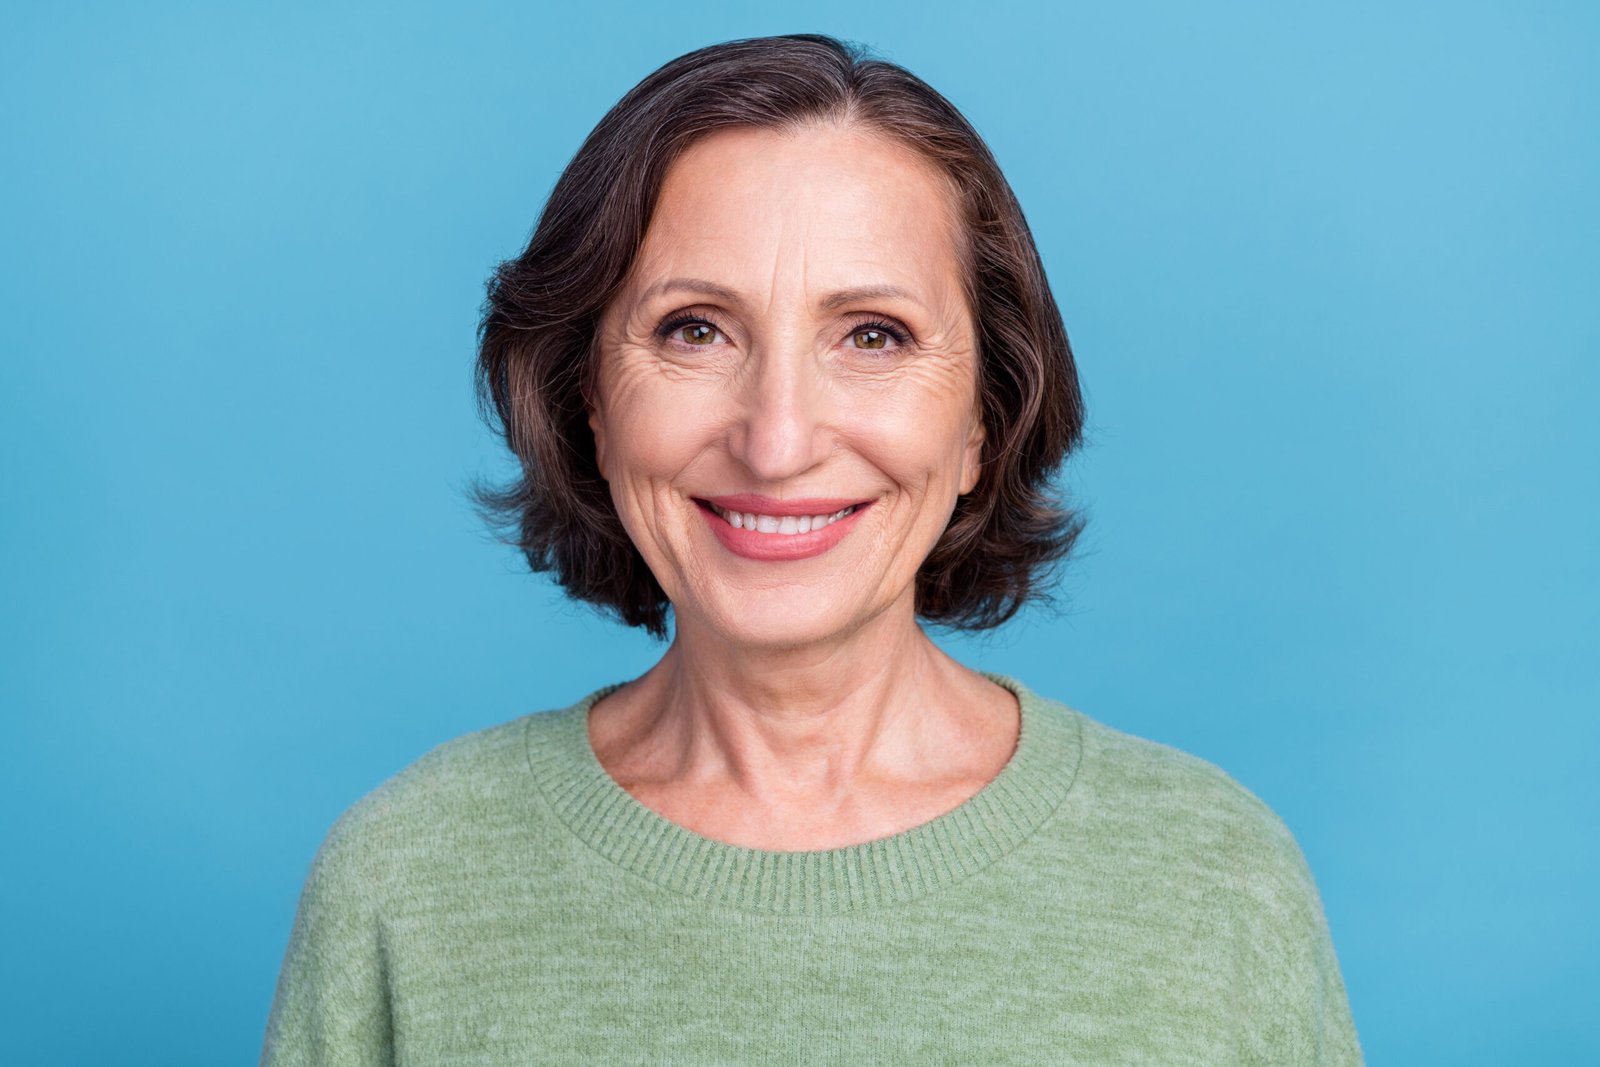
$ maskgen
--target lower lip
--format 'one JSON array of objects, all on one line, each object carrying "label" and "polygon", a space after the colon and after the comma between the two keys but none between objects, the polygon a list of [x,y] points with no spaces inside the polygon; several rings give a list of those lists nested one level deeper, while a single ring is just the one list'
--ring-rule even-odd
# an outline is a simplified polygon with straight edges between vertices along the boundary
[{"label": "lower lip", "polygon": [[871,505],[860,506],[848,516],[830,523],[819,530],[793,534],[764,534],[752,529],[736,528],[703,503],[699,508],[722,545],[735,554],[748,559],[773,562],[807,559],[826,553],[842,540]]}]

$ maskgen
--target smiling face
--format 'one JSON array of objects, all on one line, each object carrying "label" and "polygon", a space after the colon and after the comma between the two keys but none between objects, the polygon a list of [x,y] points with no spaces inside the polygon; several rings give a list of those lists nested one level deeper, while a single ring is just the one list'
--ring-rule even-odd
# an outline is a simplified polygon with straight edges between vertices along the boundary
[{"label": "smiling face", "polygon": [[911,617],[916,573],[950,519],[957,499],[977,482],[982,441],[974,325],[964,295],[953,195],[932,163],[891,137],[860,127],[814,126],[792,133],[747,129],[723,130],[693,143],[670,167],[628,281],[601,318],[596,390],[590,418],[598,460],[622,523],[674,606],[680,634],[704,625],[737,646],[791,647],[846,635],[890,609]]}]

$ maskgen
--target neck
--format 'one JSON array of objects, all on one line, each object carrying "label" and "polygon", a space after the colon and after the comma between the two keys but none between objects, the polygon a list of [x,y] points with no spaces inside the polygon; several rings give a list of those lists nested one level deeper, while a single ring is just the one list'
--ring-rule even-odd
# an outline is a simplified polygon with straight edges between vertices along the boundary
[{"label": "neck", "polygon": [[908,603],[880,614],[856,631],[823,644],[777,648],[735,647],[692,619],[680,619],[672,646],[651,670],[619,692],[615,719],[598,745],[627,763],[634,780],[685,785],[717,783],[762,802],[842,794],[864,779],[931,780],[958,773],[977,736],[994,736],[997,715],[1015,717],[1011,694],[956,663],[925,636]]}]

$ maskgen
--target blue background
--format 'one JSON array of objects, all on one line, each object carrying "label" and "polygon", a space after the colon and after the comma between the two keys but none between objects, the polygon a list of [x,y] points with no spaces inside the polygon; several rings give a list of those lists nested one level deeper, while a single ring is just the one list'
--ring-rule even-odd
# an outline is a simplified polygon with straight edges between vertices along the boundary
[{"label": "blue background", "polygon": [[563,601],[480,528],[463,495],[470,478],[511,470],[471,404],[472,339],[484,281],[496,261],[519,250],[553,181],[594,122],[637,79],[682,51],[732,37],[816,29],[867,42],[943,90],[988,138],[1028,213],[1078,354],[1091,412],[1090,443],[1065,480],[1092,517],[1058,613],[1035,611],[992,638],[949,642],[960,659],[1011,674],[1109,724],[1210,758],[1270,803],[1294,830],[1318,880],[1365,1050],[1375,1064],[1575,1063],[1600,1053],[1592,1012],[1600,977],[1595,910],[1600,621],[1597,617],[1600,161],[1600,8],[1586,4],[914,4],[813,3],[804,18],[734,5],[11,5],[0,33],[0,311],[0,675],[4,946],[0,1060],[12,1063],[212,1064],[254,1062],[302,879],[326,828],[360,796],[446,738],[568,701],[646,667],[660,648]]}]

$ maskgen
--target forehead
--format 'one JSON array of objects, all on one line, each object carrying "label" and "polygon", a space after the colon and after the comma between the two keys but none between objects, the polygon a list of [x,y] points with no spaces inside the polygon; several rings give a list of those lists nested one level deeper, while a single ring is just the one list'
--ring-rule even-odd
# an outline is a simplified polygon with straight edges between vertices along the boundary
[{"label": "forehead", "polygon": [[719,131],[695,142],[676,159],[667,172],[633,273],[641,283],[668,272],[770,288],[789,286],[830,290],[882,282],[918,288],[934,299],[961,285],[954,192],[936,165],[894,137],[862,126],[810,126],[791,132],[739,128]]}]

